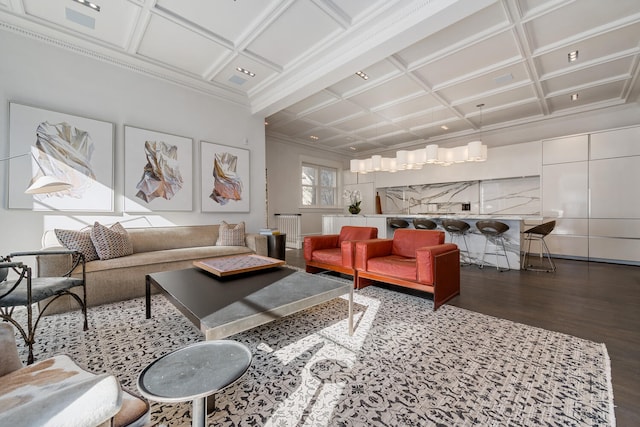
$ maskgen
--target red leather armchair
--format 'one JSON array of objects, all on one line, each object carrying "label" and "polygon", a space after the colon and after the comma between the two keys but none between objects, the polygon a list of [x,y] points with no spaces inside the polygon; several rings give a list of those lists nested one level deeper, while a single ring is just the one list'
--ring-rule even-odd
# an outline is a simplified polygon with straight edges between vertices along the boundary
[{"label": "red leather armchair", "polygon": [[348,226],[343,226],[339,234],[311,236],[304,237],[304,242],[303,251],[306,264],[306,271],[310,273],[315,273],[324,270],[329,270],[355,276],[354,264],[355,246],[354,242],[359,240],[372,239],[377,238],[378,229],[374,227]]},{"label": "red leather armchair", "polygon": [[376,281],[397,285],[428,292],[433,294],[434,310],[447,301],[460,293],[460,253],[456,244],[444,243],[445,234],[441,231],[430,230],[400,229],[395,231],[393,239],[382,239],[356,242],[355,259],[355,268],[358,273],[354,276],[356,283],[356,287],[360,289],[371,284]]}]

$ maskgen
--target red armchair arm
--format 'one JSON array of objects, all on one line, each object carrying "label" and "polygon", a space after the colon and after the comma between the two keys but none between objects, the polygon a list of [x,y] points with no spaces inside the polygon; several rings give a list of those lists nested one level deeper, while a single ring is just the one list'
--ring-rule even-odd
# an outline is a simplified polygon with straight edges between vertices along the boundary
[{"label": "red armchair arm", "polygon": [[342,241],[341,244],[342,266],[349,268],[353,268],[355,260],[355,246],[356,241]]},{"label": "red armchair arm", "polygon": [[356,270],[365,271],[367,266],[367,260],[371,258],[391,255],[393,240],[391,239],[375,239],[373,240],[356,241],[355,258],[355,262],[354,267]]},{"label": "red armchair arm", "polygon": [[306,261],[311,261],[313,252],[316,250],[325,249],[336,248],[340,246],[338,246],[339,234],[329,235],[304,236],[303,247],[304,247],[303,254]]},{"label": "red armchair arm", "polygon": [[[436,278],[437,264],[459,266],[459,253],[457,245],[449,243],[420,248],[416,250],[417,282],[428,285],[432,285],[436,283]],[[446,259],[453,262],[442,263],[440,262]],[[440,274],[447,272],[438,272]]]}]

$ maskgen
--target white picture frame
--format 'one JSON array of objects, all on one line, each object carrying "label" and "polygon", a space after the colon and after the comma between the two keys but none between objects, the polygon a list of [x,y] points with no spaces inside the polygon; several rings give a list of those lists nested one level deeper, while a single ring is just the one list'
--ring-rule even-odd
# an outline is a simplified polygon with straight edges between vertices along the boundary
[{"label": "white picture frame", "polygon": [[[200,145],[201,169],[201,212],[250,212],[250,150],[205,141],[201,141]],[[226,176],[228,181],[224,182],[219,177],[214,176],[214,166],[217,158],[222,170],[218,173]]]},{"label": "white picture frame", "polygon": [[[114,124],[107,122],[10,102],[10,133],[9,137],[10,157],[15,157],[9,161],[8,209],[27,209],[41,211],[67,211],[110,212],[114,211],[114,167],[113,163],[114,137]],[[46,174],[71,183],[72,187],[68,190],[47,194],[25,194],[24,192],[33,178],[43,171],[39,168],[43,168]]]},{"label": "white picture frame", "polygon": [[[124,130],[125,150],[124,199],[123,208],[125,212],[186,211],[193,211],[193,139],[181,136],[125,125]],[[166,180],[144,170],[152,164],[152,169],[159,168],[164,168],[167,175]],[[157,164],[154,159],[156,155],[164,158]],[[171,153],[166,152],[170,149]]]}]

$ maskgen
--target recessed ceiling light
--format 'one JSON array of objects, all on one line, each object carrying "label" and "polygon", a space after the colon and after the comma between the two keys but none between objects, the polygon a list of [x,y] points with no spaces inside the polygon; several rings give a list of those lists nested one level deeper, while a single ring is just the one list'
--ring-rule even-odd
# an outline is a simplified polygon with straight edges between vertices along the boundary
[{"label": "recessed ceiling light", "polygon": [[269,122],[265,120],[264,123],[264,125],[269,125]]},{"label": "recessed ceiling light", "polygon": [[99,5],[93,3],[86,0],[72,0],[78,3],[88,7],[98,12],[100,12],[100,8],[101,9]]},{"label": "recessed ceiling light", "polygon": [[311,134],[310,139],[314,140],[318,140],[319,138],[318,136],[312,135]]},{"label": "recessed ceiling light", "polygon": [[577,60],[578,58],[578,50],[577,50],[570,52],[568,55],[568,62],[573,62]]},{"label": "recessed ceiling light", "polygon": [[248,70],[241,67],[236,67],[236,70],[250,76],[251,77],[255,77],[255,73],[252,72]]},{"label": "recessed ceiling light", "polygon": [[353,151],[356,151],[357,149],[355,147],[351,146],[348,148]]},{"label": "recessed ceiling light", "polygon": [[450,129],[445,125],[443,125],[442,124],[441,129],[446,130]]},{"label": "recessed ceiling light", "polygon": [[365,80],[366,80],[370,77],[362,71],[357,71],[355,74],[360,77],[364,79]]},{"label": "recessed ceiling light", "polygon": [[579,96],[578,93],[575,93],[571,95],[571,99],[572,101],[576,101],[577,100]]}]

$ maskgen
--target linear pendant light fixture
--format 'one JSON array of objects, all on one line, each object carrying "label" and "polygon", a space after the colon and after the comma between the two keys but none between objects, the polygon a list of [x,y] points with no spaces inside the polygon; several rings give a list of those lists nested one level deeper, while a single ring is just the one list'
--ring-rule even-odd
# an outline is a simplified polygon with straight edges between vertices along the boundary
[{"label": "linear pendant light fixture", "polygon": [[[395,158],[388,158],[378,155],[374,155],[370,158],[366,159],[352,159],[350,162],[350,172],[365,174],[379,171],[392,173],[401,170],[415,170],[420,169],[426,164],[432,164],[444,166],[448,166],[455,163],[474,162],[482,162],[487,160],[487,146],[482,143],[481,138],[462,146],[450,148],[439,147],[437,144],[430,144],[423,148],[412,150],[397,150]],[[477,107],[480,108],[480,129],[482,129],[482,108],[485,104],[478,104]]]}]

